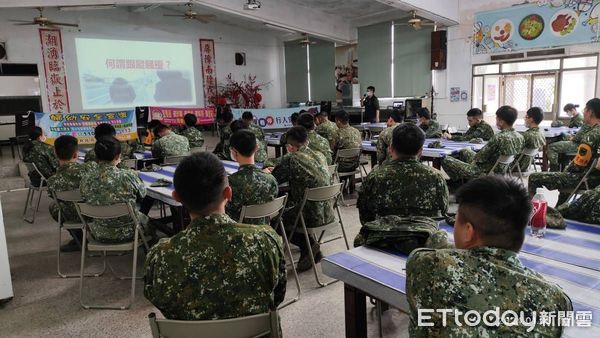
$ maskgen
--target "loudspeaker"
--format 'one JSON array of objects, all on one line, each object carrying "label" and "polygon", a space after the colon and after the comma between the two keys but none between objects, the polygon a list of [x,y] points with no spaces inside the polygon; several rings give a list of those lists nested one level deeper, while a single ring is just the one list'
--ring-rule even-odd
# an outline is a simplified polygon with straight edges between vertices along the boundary
[{"label": "loudspeaker", "polygon": [[431,70],[442,70],[446,69],[447,47],[447,31],[437,31],[431,33]]},{"label": "loudspeaker", "polygon": [[235,52],[235,64],[238,66],[245,66],[246,64],[246,57],[245,53],[241,52],[237,52],[236,54]]},{"label": "loudspeaker", "polygon": [[5,42],[0,42],[0,60],[5,60],[7,59],[7,55]]}]

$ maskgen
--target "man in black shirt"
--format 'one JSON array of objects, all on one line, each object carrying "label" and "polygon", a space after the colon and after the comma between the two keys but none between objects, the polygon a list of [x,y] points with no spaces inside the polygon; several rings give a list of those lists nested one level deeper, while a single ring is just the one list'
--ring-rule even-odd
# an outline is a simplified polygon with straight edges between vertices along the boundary
[{"label": "man in black shirt", "polygon": [[375,89],[372,85],[367,88],[367,93],[361,101],[361,106],[365,106],[364,117],[364,122],[379,123],[379,103],[378,98],[374,95]]}]

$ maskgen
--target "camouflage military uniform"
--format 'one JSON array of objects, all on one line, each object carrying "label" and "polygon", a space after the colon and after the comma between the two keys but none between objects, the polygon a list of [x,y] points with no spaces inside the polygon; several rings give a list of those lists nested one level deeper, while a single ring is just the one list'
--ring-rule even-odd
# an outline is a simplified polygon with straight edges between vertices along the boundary
[{"label": "camouflage military uniform", "polygon": [[420,128],[425,132],[426,136],[426,138],[437,138],[441,137],[442,133],[442,131],[438,122],[434,120],[428,120],[430,121],[426,124],[420,124]]},{"label": "camouflage military uniform", "polygon": [[[463,316],[456,317],[449,313],[445,328],[442,324],[442,314],[438,312],[428,313],[432,318],[424,321],[435,324],[431,327],[418,326],[418,309],[456,309],[464,313],[470,310],[476,311],[482,316],[486,311],[498,308],[500,317],[504,311],[511,310],[519,315],[522,310],[527,316],[536,311],[539,320],[540,312],[571,311],[573,307],[568,296],[557,284],[545,280],[540,274],[523,266],[515,252],[491,247],[482,247],[468,250],[446,249],[439,250],[427,249],[417,249],[410,254],[406,266],[406,288],[407,298],[410,308],[410,322],[409,331],[411,337],[517,337],[535,336],[560,337],[563,327],[537,324],[532,332],[527,332],[526,326],[486,326],[482,323],[478,326],[466,326]],[[456,320],[463,325],[458,326]]]},{"label": "camouflage military uniform", "polygon": [[[533,128],[530,128],[526,131],[522,133],[524,140],[524,144],[523,149],[541,149],[545,145],[546,141],[545,137],[542,131],[537,127]],[[531,162],[529,156],[523,156],[520,161],[519,164],[522,172],[527,171]],[[518,155],[517,157],[515,160],[518,160]]]},{"label": "camouflage military uniform", "polygon": [[201,131],[199,130],[195,127],[188,127],[180,132],[180,136],[181,135],[187,138],[189,143],[189,147],[192,148],[202,147],[204,144],[204,139]]},{"label": "camouflage military uniform", "polygon": [[393,137],[393,132],[396,127],[400,125],[400,123],[395,123],[393,126],[385,128],[379,135],[377,142],[377,159],[379,164],[382,164],[385,160],[391,159],[391,155],[389,153],[389,147],[392,143]]},{"label": "camouflage military uniform", "polygon": [[563,204],[557,207],[557,209],[561,214],[565,218],[582,222],[594,224],[600,224],[600,186],[592,190],[586,191],[577,199],[570,204]]},{"label": "camouflage military uniform", "polygon": [[[84,164],[74,162],[70,162],[58,167],[56,173],[48,179],[48,188],[50,192],[61,192],[75,190],[79,190],[82,178],[96,169],[97,163],[92,161]],[[62,221],[78,222],[80,219],[74,205],[71,203],[59,202],[61,204],[62,216]],[[52,201],[49,207],[50,214],[55,221],[58,221],[59,206]]]},{"label": "camouflage military uniform", "polygon": [[308,147],[311,149],[324,155],[328,165],[332,165],[332,151],[330,147],[329,143],[326,139],[319,135],[313,130],[308,132]]},{"label": "camouflage military uniform", "polygon": [[411,216],[417,216],[438,217],[446,213],[448,206],[448,189],[445,181],[440,172],[421,163],[416,159],[407,159],[405,160],[393,160],[369,173],[361,188],[357,202],[357,207],[359,211],[359,217],[362,224],[372,221],[382,216],[393,215],[406,217]]},{"label": "camouflage military uniform", "polygon": [[[58,161],[55,156],[53,147],[43,142],[36,140],[31,141],[31,147],[26,152],[24,147],[23,161],[25,162],[34,163],[43,176],[47,179],[55,173],[58,166]],[[32,185],[39,186],[41,178],[37,172],[32,171],[28,173]]]},{"label": "camouflage military uniform", "polygon": [[171,132],[166,135],[162,137],[155,142],[152,147],[152,153],[153,157],[157,158],[161,158],[169,156],[183,156],[188,155],[190,150],[188,138],[177,134],[173,132]]},{"label": "camouflage military uniform", "polygon": [[578,113],[576,113],[578,114],[570,118],[568,125],[569,128],[573,128],[580,127],[584,126],[584,122],[582,114]]},{"label": "camouflage military uniform", "polygon": [[[232,200],[227,204],[226,209],[227,214],[235,220],[239,220],[241,210],[243,206],[248,205],[264,204],[271,201],[277,197],[278,191],[278,187],[277,180],[271,175],[263,172],[254,165],[242,165],[237,172],[228,177],[229,183],[233,193]],[[248,219],[247,222],[251,224],[268,224],[266,219]]]},{"label": "camouflage military uniform", "polygon": [[[348,125],[346,125],[336,131],[334,135],[333,149],[337,154],[337,151],[344,149],[361,148],[362,139],[360,131],[357,129]],[[338,161],[338,170],[341,172],[349,172],[354,171],[358,166],[360,161],[359,157],[358,160],[353,160],[351,159],[342,161]]]},{"label": "camouflage military uniform", "polygon": [[[142,152],[146,149],[140,144],[136,142],[132,144],[128,142],[120,142],[121,146],[121,160],[130,159],[134,159],[135,157],[134,152]],[[95,152],[94,148],[90,148],[85,155],[84,162],[98,162]],[[122,162],[117,166],[124,169],[128,167]]]},{"label": "camouflage military uniform", "polygon": [[232,318],[264,313],[275,309],[284,300],[286,284],[286,271],[281,239],[271,227],[266,225],[249,225],[237,223],[228,216],[221,214],[214,214],[193,220],[187,229],[168,239],[163,239],[151,249],[146,258],[144,294],[148,300],[161,311],[165,318],[179,320],[211,320]]},{"label": "camouflage military uniform", "polygon": [[221,130],[220,137],[220,142],[216,149],[220,149],[220,152],[216,153],[217,156],[222,160],[231,160],[230,149],[230,138],[232,134],[232,132],[229,124],[228,124]]},{"label": "camouflage military uniform", "polygon": [[[136,199],[142,199],[146,194],[146,190],[143,183],[133,170],[118,168],[106,163],[100,163],[97,167],[90,171],[81,181],[80,190],[82,196],[85,201],[91,205],[104,206],[118,203],[127,202],[131,204],[132,208],[136,208]],[[90,224],[91,231],[95,239],[102,242],[110,242],[115,243],[129,241],[133,239],[135,229],[129,216],[124,216],[116,219],[96,220]],[[137,212],[137,216],[141,223],[147,223],[147,216]]]},{"label": "camouflage military uniform", "polygon": [[560,141],[549,144],[547,154],[550,170],[551,171],[559,171],[559,154],[575,153],[579,145],[582,141],[584,136],[590,131],[591,127],[585,124],[573,137],[571,140],[566,137],[568,140]]},{"label": "camouflage military uniform", "polygon": [[[286,229],[289,233],[293,229],[294,223],[298,215],[300,204],[304,196],[306,188],[313,188],[327,186],[331,185],[331,179],[324,156],[320,153],[304,146],[296,152],[286,154],[278,165],[273,169],[272,174],[277,180],[279,184],[288,182],[290,190],[287,205],[291,210],[285,212],[283,221]],[[318,226],[332,222],[334,218],[332,204],[328,202],[307,202],[305,206],[303,214],[307,227],[313,227]]]},{"label": "camouflage military uniform", "polygon": [[486,141],[490,140],[494,135],[494,131],[492,127],[486,122],[483,120],[475,126],[470,127],[465,134],[461,135],[452,136],[451,140],[456,141],[469,141],[475,138],[480,138]]},{"label": "camouflage military uniform", "polygon": [[315,132],[329,141],[330,145],[333,145],[335,131],[336,133],[337,129],[337,125],[333,122],[327,119],[327,120],[319,125],[315,128]]},{"label": "camouflage military uniform", "polygon": [[[477,153],[470,149],[464,149],[459,152],[459,159],[451,157],[445,157],[442,162],[443,168],[452,180],[469,179],[488,174],[498,159],[502,155],[515,155],[516,158],[522,150],[524,141],[523,136],[511,128],[502,130],[500,133],[494,135],[486,145]],[[504,171],[503,165],[498,165],[495,170],[496,174]]]},{"label": "camouflage military uniform", "polygon": [[[594,159],[598,158],[598,153],[600,149],[600,122],[590,128],[583,138],[578,150],[578,157],[584,158],[585,165],[579,165],[572,161],[563,172],[556,172],[534,173],[530,175],[529,180],[528,187],[530,194],[534,194],[537,188],[544,186],[551,190],[558,189],[574,189],[577,184],[592,164]],[[597,169],[588,176],[588,184],[592,189],[600,184],[600,176]],[[570,193],[561,192],[559,203],[563,203]]]}]

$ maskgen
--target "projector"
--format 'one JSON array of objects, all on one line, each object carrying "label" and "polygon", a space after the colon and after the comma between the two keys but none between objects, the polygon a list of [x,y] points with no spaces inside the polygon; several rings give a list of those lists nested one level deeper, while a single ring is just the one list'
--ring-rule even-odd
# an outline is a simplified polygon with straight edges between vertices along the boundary
[{"label": "projector", "polygon": [[261,8],[261,6],[260,2],[253,0],[247,0],[249,1],[245,4],[244,5],[244,9],[247,10],[256,10]]}]

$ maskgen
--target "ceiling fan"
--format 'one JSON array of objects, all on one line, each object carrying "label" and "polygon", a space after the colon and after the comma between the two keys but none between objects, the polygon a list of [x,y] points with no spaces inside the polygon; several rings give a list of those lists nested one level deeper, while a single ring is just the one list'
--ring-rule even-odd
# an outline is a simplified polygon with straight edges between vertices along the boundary
[{"label": "ceiling fan", "polygon": [[188,7],[184,14],[165,14],[162,16],[171,17],[180,17],[185,19],[183,20],[195,20],[199,21],[203,23],[208,23],[210,18],[215,18],[215,15],[209,14],[200,14],[193,9],[193,2],[189,2],[185,5]]},{"label": "ceiling fan", "polygon": [[15,26],[16,25],[22,26],[31,25],[38,25],[41,27],[54,27],[59,26],[78,27],[78,24],[64,23],[56,22],[51,20],[43,15],[43,7],[36,7],[39,12],[39,16],[34,17],[33,21],[21,20],[8,20],[11,22],[16,22]]},{"label": "ceiling fan", "polygon": [[302,33],[302,39],[298,41],[298,44],[303,46],[312,45],[316,44],[316,42],[310,40],[308,34],[306,33]]},{"label": "ceiling fan", "polygon": [[411,13],[412,17],[407,21],[408,22],[395,24],[395,25],[404,26],[409,26],[416,30],[420,30],[423,26],[432,26],[436,27],[437,24],[435,22],[422,19],[418,17],[415,10],[412,10]]}]

